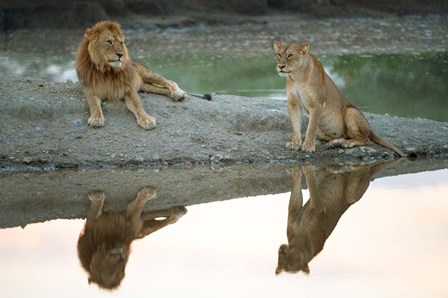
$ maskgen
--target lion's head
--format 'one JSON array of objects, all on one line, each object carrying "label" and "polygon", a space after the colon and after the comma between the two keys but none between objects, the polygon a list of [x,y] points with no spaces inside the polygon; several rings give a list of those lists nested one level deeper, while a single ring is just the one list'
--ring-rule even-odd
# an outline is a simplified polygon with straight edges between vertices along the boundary
[{"label": "lion's head", "polygon": [[309,271],[308,263],[304,254],[293,247],[284,244],[280,246],[278,253],[278,262],[277,267],[275,273],[279,274],[284,271],[292,273],[296,273],[302,270],[305,274],[309,274],[310,270]]},{"label": "lion's head", "polygon": [[86,68],[89,68],[90,64],[94,65],[96,69],[102,72],[114,70],[119,71],[130,61],[128,51],[124,42],[125,40],[125,36],[118,23],[110,21],[103,21],[96,24],[92,27],[86,29],[83,40],[78,48],[77,57],[77,66],[78,74]]},{"label": "lion's head", "polygon": [[274,41],[273,46],[275,52],[277,56],[277,63],[276,70],[280,76],[287,76],[288,74],[296,72],[307,60],[307,56],[309,49],[309,43],[293,44],[281,45],[280,41]]},{"label": "lion's head", "polygon": [[129,249],[125,247],[120,247],[109,249],[100,246],[93,254],[90,264],[90,270],[89,283],[93,282],[106,289],[113,289],[119,286],[125,275],[125,269],[129,256]]}]

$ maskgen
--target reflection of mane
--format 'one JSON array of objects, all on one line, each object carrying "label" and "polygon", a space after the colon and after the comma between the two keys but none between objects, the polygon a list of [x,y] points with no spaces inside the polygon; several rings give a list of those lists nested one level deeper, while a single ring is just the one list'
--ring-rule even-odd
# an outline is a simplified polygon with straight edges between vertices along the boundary
[{"label": "reflection of mane", "polygon": [[[96,221],[95,225],[86,225],[81,233],[78,243],[78,255],[82,266],[86,271],[92,273],[88,282],[95,282],[106,288],[112,289],[118,286],[124,276],[118,279],[112,279],[113,283],[109,284],[101,278],[100,268],[96,268],[98,264],[94,258],[94,254],[98,260],[105,260],[112,249],[123,248],[124,253],[122,261],[123,261],[123,270],[129,257],[131,243],[136,235],[132,226],[126,222],[126,217],[122,214],[105,213]],[[120,276],[120,272],[116,272],[117,276]],[[117,264],[115,261],[113,265]]]},{"label": "reflection of mane", "polygon": [[155,190],[150,188],[144,188],[137,194],[137,198],[128,205],[126,211],[122,213],[112,213],[102,212],[105,196],[103,192],[93,192],[89,194],[91,205],[84,228],[80,235],[77,246],[79,259],[82,266],[89,274],[89,283],[93,282],[106,289],[114,289],[118,287],[125,275],[125,269],[130,253],[130,247],[133,240],[140,239],[170,224],[174,223],[187,212],[184,207],[175,207],[165,210],[142,213],[145,203],[156,196]]},{"label": "reflection of mane", "polygon": [[302,207],[303,201],[301,189],[302,173],[300,168],[292,170],[292,188],[288,211],[288,221],[287,230],[288,244],[281,245],[278,254],[278,262],[276,275],[284,271],[295,273],[301,271],[307,274],[310,272],[308,264],[323,248],[326,241],[336,226],[340,218],[351,205],[359,200],[368,188],[372,175],[389,165],[387,162],[371,166],[343,167],[344,172],[326,169],[316,172],[313,166],[306,166],[303,170],[310,195],[308,202]]}]

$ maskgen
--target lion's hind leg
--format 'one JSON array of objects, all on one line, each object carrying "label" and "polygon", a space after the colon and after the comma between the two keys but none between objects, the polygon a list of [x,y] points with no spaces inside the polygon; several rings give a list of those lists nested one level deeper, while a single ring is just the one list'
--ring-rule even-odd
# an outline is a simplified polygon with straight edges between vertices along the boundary
[{"label": "lion's hind leg", "polygon": [[167,96],[175,100],[180,101],[184,99],[186,95],[186,92],[179,88],[179,86],[173,81],[167,79],[160,75],[153,72],[142,65],[138,63],[134,62],[133,64],[143,81],[142,88],[143,91]]},{"label": "lion's hind leg", "polygon": [[165,210],[155,211],[144,213],[141,217],[143,221],[143,227],[139,234],[139,239],[146,236],[170,224],[177,222],[181,217],[187,213],[187,208],[179,206],[181,207],[173,207]]}]

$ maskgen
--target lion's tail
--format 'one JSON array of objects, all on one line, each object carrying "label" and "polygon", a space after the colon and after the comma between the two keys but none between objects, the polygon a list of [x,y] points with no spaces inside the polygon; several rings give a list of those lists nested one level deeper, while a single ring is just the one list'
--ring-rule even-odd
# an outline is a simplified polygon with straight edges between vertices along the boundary
[{"label": "lion's tail", "polygon": [[371,141],[394,151],[401,157],[405,157],[406,155],[399,149],[394,145],[382,139],[378,136],[372,131],[371,130],[369,137],[369,138]]}]

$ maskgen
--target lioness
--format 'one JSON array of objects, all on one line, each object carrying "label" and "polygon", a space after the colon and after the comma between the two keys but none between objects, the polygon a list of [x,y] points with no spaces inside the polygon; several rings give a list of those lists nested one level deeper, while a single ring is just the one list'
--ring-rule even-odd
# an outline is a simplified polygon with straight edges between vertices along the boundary
[{"label": "lioness", "polygon": [[136,239],[140,239],[170,224],[174,223],[186,213],[185,207],[175,207],[165,210],[152,212],[142,213],[143,208],[146,202],[156,197],[156,191],[151,188],[144,188],[139,191],[135,200],[130,203],[124,213],[110,213],[102,212],[105,196],[103,192],[90,192],[89,197],[91,204],[84,228],[79,237],[77,248],[80,261],[82,266],[89,274],[88,283],[94,282],[102,288],[111,290],[117,288],[120,284],[125,275],[125,269],[129,256],[131,243]]},{"label": "lioness", "polygon": [[93,127],[103,127],[105,120],[101,107],[102,100],[117,100],[124,99],[127,107],[135,116],[139,125],[143,128],[149,130],[155,128],[156,124],[155,118],[148,115],[143,107],[137,91],[144,91],[168,96],[176,100],[182,100],[186,94],[175,82],[166,79],[130,59],[125,43],[125,36],[121,29],[119,24],[111,21],[102,21],[85,30],[84,38],[79,45],[76,55],[76,69],[79,80],[82,85],[90,110],[90,117],[87,124]]},{"label": "lioness", "polygon": [[[274,41],[273,46],[278,59],[276,69],[279,75],[286,77],[286,86],[288,105],[288,111],[292,129],[292,140],[285,145],[290,149],[301,150],[314,153],[316,136],[328,142],[326,146],[330,148],[339,146],[346,147],[369,145],[371,141],[397,152],[401,156],[405,156],[397,147],[383,140],[374,134],[362,112],[349,102],[345,98],[339,91],[332,80],[327,74],[319,60],[309,53],[309,43],[281,45],[280,41]],[[309,116],[309,121],[304,142],[301,139],[301,125],[303,112],[307,112]]]},{"label": "lioness", "polygon": [[379,171],[388,167],[392,163],[382,163],[369,166],[362,166],[346,167],[339,171],[329,168],[323,168],[318,171],[312,166],[307,166],[303,168],[310,196],[308,202],[302,207],[303,201],[301,188],[302,184],[302,170],[299,166],[291,172],[292,186],[288,210],[287,232],[288,244],[281,244],[278,253],[278,264],[275,272],[278,274],[284,271],[292,273],[303,272],[307,275],[310,271],[308,263],[323,249],[326,241],[336,226],[340,218],[351,205],[359,200],[367,190],[372,176]]}]

